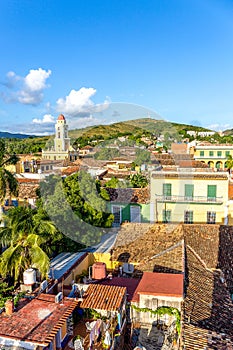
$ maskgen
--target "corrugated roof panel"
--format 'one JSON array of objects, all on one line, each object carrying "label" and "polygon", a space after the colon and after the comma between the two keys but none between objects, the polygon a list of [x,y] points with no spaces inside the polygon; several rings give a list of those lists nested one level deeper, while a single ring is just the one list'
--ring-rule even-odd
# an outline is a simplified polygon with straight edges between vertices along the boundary
[{"label": "corrugated roof panel", "polygon": [[84,255],[87,253],[85,252],[72,253],[66,252],[68,253],[62,253],[58,255],[58,256],[51,260],[50,267],[49,276],[54,279],[60,279],[65,273],[67,271]]}]

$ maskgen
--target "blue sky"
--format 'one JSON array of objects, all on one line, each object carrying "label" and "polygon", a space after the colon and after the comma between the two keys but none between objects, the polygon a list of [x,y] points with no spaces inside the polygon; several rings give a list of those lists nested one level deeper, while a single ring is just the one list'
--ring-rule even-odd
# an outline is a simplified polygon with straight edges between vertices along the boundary
[{"label": "blue sky", "polygon": [[[1,0],[0,5],[0,33],[1,60],[0,69],[0,131],[44,134],[54,132],[54,121],[61,112],[65,115],[71,128],[78,128],[93,124],[105,123],[157,114],[164,120],[207,126],[216,130],[224,130],[233,126],[233,0],[58,0],[37,1],[25,0]],[[128,107],[134,105],[133,112],[129,113]],[[106,111],[111,104],[111,113]],[[117,113],[120,105],[121,112]]]}]

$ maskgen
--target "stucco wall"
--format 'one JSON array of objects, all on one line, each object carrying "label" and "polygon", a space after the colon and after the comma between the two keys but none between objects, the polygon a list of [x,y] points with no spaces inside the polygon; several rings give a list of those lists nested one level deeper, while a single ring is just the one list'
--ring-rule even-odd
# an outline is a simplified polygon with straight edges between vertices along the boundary
[{"label": "stucco wall", "polygon": [[[181,310],[181,306],[182,298],[174,297],[158,296],[146,295],[140,294],[139,301],[138,303],[133,302],[135,303],[132,304],[140,308],[148,308],[154,310],[155,310],[159,307],[165,306],[178,308],[179,312]],[[139,312],[132,308],[131,309],[131,317],[136,319],[137,320],[142,323],[149,324],[153,323],[154,322],[163,322],[168,325],[172,323],[175,319],[173,316],[165,315],[164,316],[154,315],[149,312]]]},{"label": "stucco wall", "polygon": [[[156,211],[155,220],[162,221],[162,210],[171,210],[171,222],[184,222],[184,211],[187,210],[193,211],[193,223],[207,223],[207,211],[211,211],[216,212],[216,223],[224,223],[225,211],[228,198],[228,179],[213,179],[206,177],[200,179],[190,178],[192,179],[178,178],[165,178],[151,178],[151,200],[156,200],[156,195],[161,196],[163,195],[163,184],[172,184],[172,196],[174,201],[163,202],[157,199],[155,211]],[[177,196],[181,198],[185,196],[185,184],[194,184],[194,199],[197,199],[192,202],[182,202],[175,198]],[[205,198],[196,198],[199,197],[205,197],[207,200],[207,191],[208,185],[216,185],[217,188],[216,197],[223,197],[220,204],[220,199],[217,199],[217,202],[208,202],[210,203],[203,202]]]}]

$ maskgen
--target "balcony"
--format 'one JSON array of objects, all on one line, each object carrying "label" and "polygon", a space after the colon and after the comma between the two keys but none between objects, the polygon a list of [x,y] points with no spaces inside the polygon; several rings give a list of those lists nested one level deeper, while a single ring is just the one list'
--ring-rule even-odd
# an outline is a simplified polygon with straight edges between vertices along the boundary
[{"label": "balcony", "polygon": [[223,197],[215,197],[199,196],[195,196],[191,197],[175,195],[168,196],[160,195],[155,195],[155,200],[156,198],[157,202],[167,202],[174,203],[178,202],[179,203],[183,203],[210,204],[222,204],[223,202]]}]

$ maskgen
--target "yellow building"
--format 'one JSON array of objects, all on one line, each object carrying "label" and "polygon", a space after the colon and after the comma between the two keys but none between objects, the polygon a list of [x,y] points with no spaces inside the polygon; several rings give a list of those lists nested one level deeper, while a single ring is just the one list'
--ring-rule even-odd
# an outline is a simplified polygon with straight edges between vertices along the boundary
[{"label": "yellow building", "polygon": [[211,224],[218,223],[227,223],[228,182],[228,172],[216,172],[206,169],[203,171],[192,169],[184,169],[179,169],[179,171],[165,171],[153,172],[151,175],[151,203],[155,203],[154,213],[154,218],[155,222],[182,222],[191,224],[194,223],[207,223]]},{"label": "yellow building", "polygon": [[201,161],[209,165],[209,167],[219,169],[226,169],[227,167],[226,163],[229,155],[233,156],[233,145],[225,144],[207,144],[209,145],[203,144],[198,144],[193,148],[194,150],[194,159],[200,161]]},{"label": "yellow building", "polygon": [[55,131],[54,146],[51,148],[46,150],[42,150],[42,159],[53,160],[68,160],[73,161],[77,160],[78,156],[78,152],[70,145],[70,139],[68,136],[68,126],[65,118],[63,114],[59,115],[55,126]]}]

